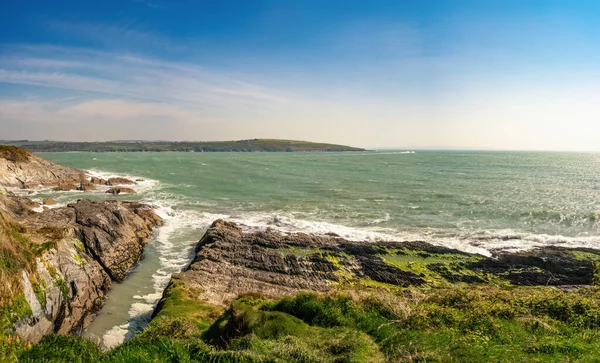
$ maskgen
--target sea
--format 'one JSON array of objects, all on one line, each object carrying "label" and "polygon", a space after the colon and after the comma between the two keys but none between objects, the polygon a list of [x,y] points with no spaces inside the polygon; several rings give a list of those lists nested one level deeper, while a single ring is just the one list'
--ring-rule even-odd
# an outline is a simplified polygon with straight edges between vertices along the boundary
[{"label": "sea", "polygon": [[600,154],[592,153],[449,151],[377,150],[364,152],[258,153],[88,153],[84,152],[40,153],[41,157],[56,163],[86,170],[92,175],[101,177],[122,176],[143,180],[133,187],[138,194],[115,196],[106,194],[104,188],[94,192],[55,192],[44,188],[29,197],[37,201],[50,195],[62,206],[79,198],[137,200],[152,204],[165,221],[145,249],[144,257],[123,283],[114,283],[104,307],[84,334],[107,349],[116,346],[145,327],[172,273],[185,269],[191,260],[193,248],[211,222],[219,218],[231,219],[252,229],[269,227],[283,232],[334,233],[350,240],[371,241],[424,241],[469,252],[490,255],[495,250],[520,250],[552,245],[570,247],[600,247]]}]

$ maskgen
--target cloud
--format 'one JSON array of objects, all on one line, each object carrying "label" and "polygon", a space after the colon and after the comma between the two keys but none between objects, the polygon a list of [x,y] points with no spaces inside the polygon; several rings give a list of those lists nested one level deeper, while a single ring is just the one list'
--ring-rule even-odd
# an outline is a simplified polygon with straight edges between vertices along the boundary
[{"label": "cloud", "polygon": [[206,107],[228,109],[232,107],[247,107],[268,108],[276,104],[294,104],[296,96],[289,92],[271,89],[245,80],[220,71],[208,70],[201,66],[179,62],[171,62],[129,54],[94,51],[70,47],[22,46],[0,55],[0,82],[41,87],[66,89],[75,92],[91,92],[104,94],[104,97],[126,97],[130,99],[178,104],[193,108]]}]

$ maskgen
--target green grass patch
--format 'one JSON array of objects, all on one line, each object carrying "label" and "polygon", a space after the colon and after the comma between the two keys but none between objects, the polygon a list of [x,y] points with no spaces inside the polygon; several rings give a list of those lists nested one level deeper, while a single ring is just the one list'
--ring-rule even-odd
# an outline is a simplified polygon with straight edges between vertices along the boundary
[{"label": "green grass patch", "polygon": [[600,255],[594,253],[578,250],[572,250],[568,252],[577,260],[590,261],[600,261]]},{"label": "green grass patch", "polygon": [[173,282],[167,289],[164,295],[164,299],[161,303],[160,311],[149,325],[151,329],[156,328],[158,324],[166,325],[172,319],[185,319],[196,327],[196,330],[188,329],[189,334],[196,334],[207,329],[212,323],[222,312],[223,308],[219,306],[212,305],[206,302],[199,300],[202,291],[186,287],[182,282]]},{"label": "green grass patch", "polygon": [[43,310],[46,308],[46,297],[45,288],[44,284],[32,283],[32,287],[35,295]]},{"label": "green grass patch", "polygon": [[64,301],[67,302],[70,300],[69,291],[69,289],[64,280],[65,279],[59,278],[54,280],[54,286],[59,287],[61,291],[63,298]]}]

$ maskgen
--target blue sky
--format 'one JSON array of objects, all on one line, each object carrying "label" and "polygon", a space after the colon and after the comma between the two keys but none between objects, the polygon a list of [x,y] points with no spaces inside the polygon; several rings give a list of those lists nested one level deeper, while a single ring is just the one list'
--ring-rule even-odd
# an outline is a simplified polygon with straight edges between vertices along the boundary
[{"label": "blue sky", "polygon": [[574,150],[600,150],[600,46],[600,3],[594,1],[460,0],[414,1],[166,1],[162,0],[82,1],[10,1],[2,2],[0,14],[0,139],[110,140],[119,139],[219,140],[270,137],[343,143],[367,147]]}]

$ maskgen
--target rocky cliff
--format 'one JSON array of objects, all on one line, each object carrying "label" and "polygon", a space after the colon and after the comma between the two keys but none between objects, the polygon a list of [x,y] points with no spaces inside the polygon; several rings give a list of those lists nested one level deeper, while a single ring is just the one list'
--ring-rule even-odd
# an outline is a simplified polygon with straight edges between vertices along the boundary
[{"label": "rocky cliff", "polygon": [[49,186],[70,185],[77,185],[85,179],[84,172],[79,170],[55,164],[45,160],[20,147],[0,145],[0,186],[27,188],[33,188],[39,185]]},{"label": "rocky cliff", "polygon": [[0,263],[1,294],[3,299],[0,309],[10,324],[4,328],[13,329],[25,341],[38,342],[43,336],[52,332],[63,334],[79,332],[86,328],[102,306],[112,280],[121,281],[142,256],[143,247],[150,237],[152,229],[163,222],[149,206],[138,203],[111,201],[92,201],[83,199],[62,208],[57,208],[38,213],[31,211],[31,207],[36,206],[29,199],[15,196],[9,192],[4,192],[0,196],[1,237],[0,244],[2,259],[16,259],[18,264]]}]

